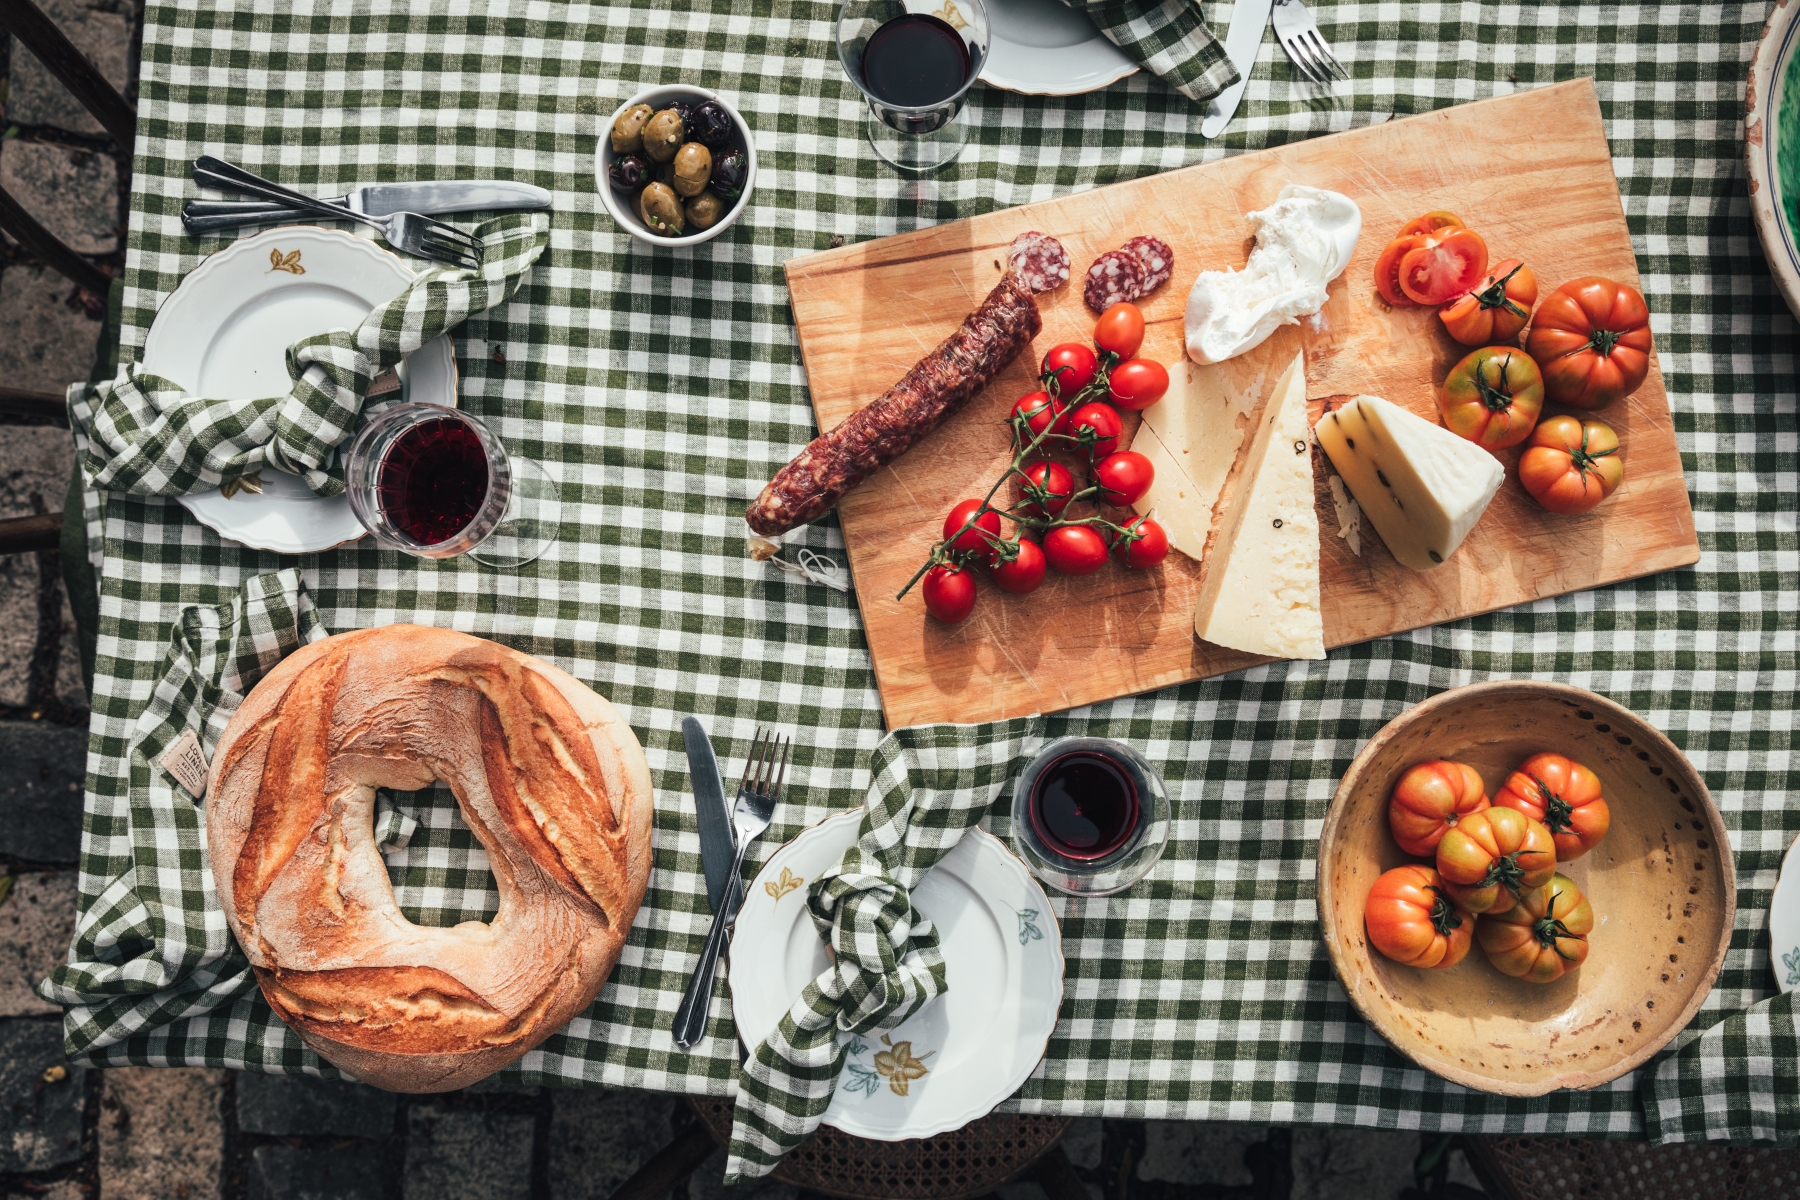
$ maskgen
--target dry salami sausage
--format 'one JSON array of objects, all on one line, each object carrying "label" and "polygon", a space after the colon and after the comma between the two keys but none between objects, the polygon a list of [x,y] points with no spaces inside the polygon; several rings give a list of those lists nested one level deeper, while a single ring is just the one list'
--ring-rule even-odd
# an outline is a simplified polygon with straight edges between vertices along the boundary
[{"label": "dry salami sausage", "polygon": [[1038,293],[1049,291],[1067,282],[1072,271],[1068,253],[1056,239],[1036,231],[1029,231],[1014,239],[1009,250],[1009,257],[1013,267],[1027,287]]},{"label": "dry salami sausage", "polygon": [[1114,250],[1101,255],[1089,270],[1084,285],[1084,302],[1096,313],[1103,313],[1115,303],[1137,300],[1143,293],[1144,270],[1136,255],[1124,250]]},{"label": "dry salami sausage", "polygon": [[833,508],[845,494],[882,466],[894,460],[960,408],[1024,350],[1042,326],[1033,293],[1017,272],[1009,270],[960,328],[912,368],[898,384],[827,433],[816,438],[777,474],[745,513],[751,530],[773,538],[813,520]]},{"label": "dry salami sausage", "polygon": [[1133,254],[1143,268],[1144,276],[1140,295],[1147,295],[1166,282],[1173,276],[1174,256],[1171,248],[1163,241],[1153,236],[1141,235],[1129,240],[1121,249]]}]

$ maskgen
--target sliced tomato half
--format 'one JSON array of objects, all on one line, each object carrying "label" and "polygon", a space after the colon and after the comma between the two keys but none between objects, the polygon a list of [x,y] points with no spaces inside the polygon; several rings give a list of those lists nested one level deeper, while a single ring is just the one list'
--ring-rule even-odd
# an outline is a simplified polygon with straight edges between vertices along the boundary
[{"label": "sliced tomato half", "polygon": [[1404,252],[1399,265],[1399,286],[1406,296],[1416,304],[1433,306],[1442,304],[1474,288],[1483,279],[1488,259],[1487,247],[1479,235],[1465,228],[1455,228],[1424,236],[1422,243]]},{"label": "sliced tomato half", "polygon": [[1423,235],[1408,235],[1393,239],[1379,257],[1374,270],[1376,286],[1383,299],[1395,307],[1412,307],[1416,303],[1401,290],[1400,272],[1402,259],[1410,251],[1425,244],[1428,239]]},{"label": "sliced tomato half", "polygon": [[1445,210],[1434,210],[1410,221],[1402,228],[1397,236],[1402,237],[1419,234],[1432,234],[1444,229],[1466,227],[1465,222],[1457,215]]}]

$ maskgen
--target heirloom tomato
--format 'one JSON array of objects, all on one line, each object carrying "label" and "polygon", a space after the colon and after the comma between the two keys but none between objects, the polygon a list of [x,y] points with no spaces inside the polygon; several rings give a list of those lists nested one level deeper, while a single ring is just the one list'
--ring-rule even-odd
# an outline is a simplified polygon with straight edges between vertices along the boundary
[{"label": "heirloom tomato", "polygon": [[1054,424],[1056,433],[1065,432],[1069,406],[1059,397],[1052,397],[1048,391],[1039,391],[1023,395],[1015,404],[1012,411],[1013,416],[1023,418],[1032,437],[1040,436]]},{"label": "heirloom tomato", "polygon": [[1455,214],[1444,210],[1434,210],[1410,221],[1400,230],[1399,236],[1405,236],[1436,233],[1441,230],[1466,227],[1462,219]]},{"label": "heirloom tomato", "polygon": [[1025,480],[1019,489],[1023,512],[1039,518],[1054,517],[1061,514],[1074,494],[1074,483],[1070,472],[1061,464],[1053,462],[1038,462],[1025,469]]},{"label": "heirloom tomato", "polygon": [[1568,515],[1584,513],[1597,506],[1621,485],[1624,471],[1616,433],[1606,424],[1596,421],[1581,421],[1569,416],[1555,416],[1538,424],[1519,461],[1519,476],[1522,486],[1540,505],[1552,512]]},{"label": "heirloom tomato", "polygon": [[1102,460],[1095,469],[1095,479],[1100,489],[1100,498],[1107,505],[1123,508],[1131,506],[1148,492],[1154,480],[1154,466],[1147,457],[1134,451],[1118,451]]},{"label": "heirloom tomato", "polygon": [[1121,539],[1126,542],[1125,555],[1126,566],[1137,569],[1144,569],[1158,565],[1167,558],[1169,545],[1166,533],[1158,523],[1147,517],[1140,516],[1125,525],[1126,533]]},{"label": "heirloom tomato", "polygon": [[1498,912],[1511,907],[1514,898],[1549,881],[1556,868],[1554,840],[1543,824],[1514,809],[1493,807],[1463,816],[1455,827],[1447,830],[1436,849],[1436,866],[1453,894],[1464,906],[1477,913]]},{"label": "heirloom tomato", "polygon": [[1529,758],[1512,773],[1492,800],[1495,805],[1515,809],[1544,824],[1553,837],[1558,864],[1570,862],[1588,852],[1604,838],[1610,826],[1610,810],[1601,793],[1601,782],[1590,769],[1558,753],[1539,753]]},{"label": "heirloom tomato", "polygon": [[1544,387],[1537,365],[1527,353],[1515,347],[1495,346],[1473,351],[1452,368],[1438,391],[1438,403],[1446,429],[1491,451],[1515,446],[1531,435],[1543,405]]},{"label": "heirloom tomato", "polygon": [[1091,431],[1091,444],[1086,448],[1090,461],[1098,463],[1115,452],[1122,429],[1122,425],[1118,412],[1106,403],[1095,401],[1080,406],[1068,418],[1068,434],[1088,440],[1088,431]]},{"label": "heirloom tomato", "polygon": [[998,541],[1001,530],[1001,521],[998,513],[990,510],[976,517],[976,513],[983,505],[978,499],[969,499],[958,503],[946,518],[942,530],[942,538],[950,544],[950,549],[958,551],[977,551],[987,549],[992,541]]},{"label": "heirloom tomato", "polygon": [[939,564],[931,568],[926,574],[921,587],[926,607],[931,616],[946,624],[958,624],[970,614],[976,599],[976,586],[972,575],[966,570],[953,564]]},{"label": "heirloom tomato", "polygon": [[1374,269],[1375,283],[1382,298],[1394,307],[1413,307],[1415,302],[1406,295],[1401,286],[1400,275],[1400,265],[1406,254],[1416,247],[1423,246],[1427,240],[1424,234],[1397,237],[1392,240],[1379,256]]},{"label": "heirloom tomato", "polygon": [[1365,926],[1372,944],[1385,956],[1401,964],[1425,968],[1455,966],[1467,954],[1476,922],[1475,916],[1453,902],[1436,871],[1427,866],[1410,863],[1383,873],[1372,886],[1365,907]]},{"label": "heirloom tomato", "polygon": [[1390,829],[1400,848],[1409,854],[1421,857],[1433,856],[1442,837],[1465,816],[1487,809],[1490,805],[1481,776],[1471,767],[1458,761],[1436,760],[1413,765],[1400,777],[1391,794],[1389,810]]},{"label": "heirloom tomato", "polygon": [[1482,279],[1487,266],[1488,252],[1485,244],[1478,234],[1463,227],[1451,227],[1423,236],[1421,241],[1406,251],[1399,264],[1399,287],[1414,304],[1429,305],[1442,304],[1471,289]]},{"label": "heirloom tomato", "polygon": [[1108,307],[1096,324],[1093,341],[1101,350],[1115,355],[1120,359],[1129,359],[1135,356],[1143,341],[1145,326],[1143,314],[1136,304],[1121,302]]},{"label": "heirloom tomato", "polygon": [[1549,983],[1583,964],[1589,952],[1587,937],[1595,924],[1591,905],[1571,881],[1558,873],[1547,884],[1521,893],[1518,904],[1504,913],[1483,915],[1474,931],[1492,965],[1504,974],[1537,983]]},{"label": "heirloom tomato", "polygon": [[1161,364],[1152,360],[1132,358],[1120,363],[1109,375],[1109,393],[1113,404],[1122,409],[1130,411],[1141,411],[1160,401],[1168,390],[1170,381],[1167,369]]},{"label": "heirloom tomato", "polygon": [[1048,391],[1053,378],[1056,383],[1055,393],[1064,399],[1073,397],[1092,382],[1098,372],[1098,362],[1093,350],[1086,345],[1078,343],[1064,343],[1053,347],[1042,359],[1040,378]]},{"label": "heirloom tomato", "polygon": [[[1036,542],[1020,537],[1016,542],[1008,544],[996,553],[991,570],[992,577],[997,586],[1012,594],[1028,594],[1042,584],[1046,571],[1046,560],[1043,550]],[[1005,557],[1010,550],[1012,557]]]},{"label": "heirloom tomato", "polygon": [[1533,272],[1518,259],[1509,259],[1492,268],[1476,288],[1452,300],[1439,311],[1440,318],[1452,337],[1465,345],[1480,346],[1511,341],[1524,327],[1537,298],[1538,286]]},{"label": "heirloom tomato", "polygon": [[1568,282],[1551,294],[1538,309],[1524,344],[1542,370],[1548,399],[1584,410],[1600,409],[1635,391],[1646,378],[1652,341],[1647,308],[1641,295],[1632,287],[1599,277],[1586,277]]},{"label": "heirloom tomato", "polygon": [[1045,534],[1043,546],[1049,565],[1062,574],[1085,575],[1099,570],[1107,562],[1108,548],[1100,534],[1089,526],[1075,525],[1052,528]]}]

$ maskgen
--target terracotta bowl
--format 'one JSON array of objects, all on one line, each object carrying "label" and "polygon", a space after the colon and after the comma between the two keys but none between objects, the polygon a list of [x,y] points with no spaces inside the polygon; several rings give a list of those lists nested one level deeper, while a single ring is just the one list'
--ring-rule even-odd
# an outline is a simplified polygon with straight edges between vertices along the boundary
[{"label": "terracotta bowl", "polygon": [[[1395,718],[1361,750],[1339,785],[1323,828],[1318,864],[1318,902],[1324,939],[1340,980],[1359,1012],[1401,1053],[1444,1078],[1477,1090],[1520,1097],[1599,1086],[1643,1064],[1692,1019],[1720,970],[1735,917],[1735,874],[1725,828],[1701,777],[1670,741],[1636,714],[1596,694],[1570,686],[1536,681],[1501,681],[1465,686],[1434,697]],[[1388,797],[1399,776],[1413,764],[1438,757],[1463,761],[1478,769],[1491,796],[1520,761],[1541,750],[1565,753],[1598,773],[1611,811],[1611,829],[1602,844],[1560,869],[1590,898],[1597,919],[1585,965],[1549,986],[1503,976],[1488,963],[1477,942],[1462,963],[1450,969],[1413,969],[1388,960],[1369,944],[1363,923],[1366,895],[1380,873],[1412,860],[1393,841],[1387,822]]]}]

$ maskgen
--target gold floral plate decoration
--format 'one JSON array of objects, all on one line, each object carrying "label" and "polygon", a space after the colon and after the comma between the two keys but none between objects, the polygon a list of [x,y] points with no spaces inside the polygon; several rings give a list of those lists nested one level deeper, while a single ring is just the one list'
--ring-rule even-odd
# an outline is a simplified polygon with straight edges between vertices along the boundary
[{"label": "gold floral plate decoration", "polygon": [[[286,349],[301,338],[339,327],[354,328],[375,308],[403,292],[416,274],[402,259],[369,241],[338,230],[306,226],[277,228],[235,241],[193,269],[160,306],[144,344],[143,369],[176,382],[193,395],[214,399],[255,399],[287,393],[293,385],[286,368]],[[298,477],[270,470],[228,494],[216,489],[179,498],[197,519],[223,536],[253,548],[292,554],[316,552],[362,537],[365,533],[344,496],[325,498],[314,495]],[[400,398],[456,407],[457,373],[449,338],[440,336],[400,364]]]},{"label": "gold floral plate decoration", "polygon": [[[1009,1097],[1036,1070],[1057,1020],[1062,996],[1064,966],[1058,926],[1048,899],[1021,863],[997,838],[973,828],[914,891],[914,904],[940,930],[950,991],[892,1030],[871,1036],[843,1035],[848,1055],[824,1123],[859,1137],[883,1140],[922,1138],[962,1127]],[[853,844],[863,814],[860,809],[835,816],[805,831],[774,854],[751,885],[733,937],[729,977],[738,1034],[748,1048],[762,1042],[802,991],[830,962],[806,910],[807,886]]]}]

